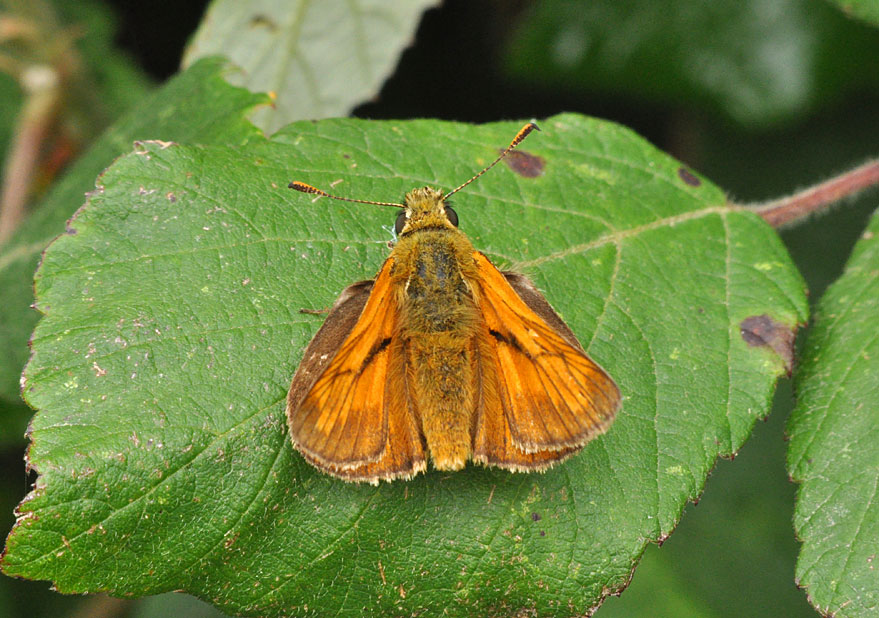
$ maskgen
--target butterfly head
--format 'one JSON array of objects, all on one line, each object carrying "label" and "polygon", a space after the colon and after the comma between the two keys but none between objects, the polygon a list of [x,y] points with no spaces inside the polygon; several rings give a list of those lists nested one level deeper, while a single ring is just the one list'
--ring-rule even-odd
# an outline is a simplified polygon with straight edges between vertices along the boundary
[{"label": "butterfly head", "polygon": [[453,229],[457,227],[458,217],[454,210],[446,204],[443,192],[429,187],[413,189],[405,195],[404,203],[405,209],[398,214],[395,226],[397,236],[403,236],[420,229],[439,229],[446,228]]}]

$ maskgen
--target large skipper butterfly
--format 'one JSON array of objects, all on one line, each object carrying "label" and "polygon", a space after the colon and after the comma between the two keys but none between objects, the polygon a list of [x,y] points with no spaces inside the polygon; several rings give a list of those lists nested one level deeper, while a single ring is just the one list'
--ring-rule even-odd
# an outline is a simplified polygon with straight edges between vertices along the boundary
[{"label": "large skipper butterfly", "polygon": [[305,459],[324,472],[347,481],[405,480],[426,469],[428,456],[437,470],[460,470],[469,460],[514,471],[544,470],[578,452],[588,441],[608,429],[620,406],[620,394],[612,378],[587,355],[572,332],[526,276],[497,270],[458,228],[458,217],[447,199],[494,166],[538,126],[525,125],[496,160],[461,186],[447,193],[426,186],[407,192],[403,205],[337,197],[302,182],[294,181],[288,187],[307,193],[348,201],[401,208],[395,225],[398,241],[374,280],[355,283],[344,290],[308,347],[292,380],[286,410],[292,442]]}]

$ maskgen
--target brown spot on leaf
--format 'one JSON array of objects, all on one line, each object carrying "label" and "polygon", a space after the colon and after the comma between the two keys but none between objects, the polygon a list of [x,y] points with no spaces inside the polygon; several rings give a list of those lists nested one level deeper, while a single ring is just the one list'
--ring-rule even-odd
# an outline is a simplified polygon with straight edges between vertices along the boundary
[{"label": "brown spot on leaf", "polygon": [[240,533],[236,533],[228,538],[224,541],[224,548],[228,550],[235,544],[239,537]]},{"label": "brown spot on leaf", "polygon": [[741,336],[746,343],[753,347],[767,347],[773,350],[783,360],[788,376],[792,371],[794,356],[794,344],[795,334],[794,330],[787,326],[774,320],[767,314],[756,316],[751,316],[743,320],[740,325]]},{"label": "brown spot on leaf", "polygon": [[680,167],[678,170],[678,175],[686,184],[690,186],[697,187],[701,185],[701,180],[697,177],[694,174],[684,167]]},{"label": "brown spot on leaf", "polygon": [[545,165],[545,160],[541,157],[529,153],[525,151],[518,150],[511,152],[506,156],[505,160],[510,169],[521,176],[528,178],[534,178],[540,176],[544,173]]}]

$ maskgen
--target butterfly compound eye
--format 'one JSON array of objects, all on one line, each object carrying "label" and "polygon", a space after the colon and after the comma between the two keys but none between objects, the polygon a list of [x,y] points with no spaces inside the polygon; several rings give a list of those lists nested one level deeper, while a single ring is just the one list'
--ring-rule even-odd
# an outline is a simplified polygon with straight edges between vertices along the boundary
[{"label": "butterfly compound eye", "polygon": [[445,213],[449,221],[453,226],[458,227],[458,216],[455,210],[448,206],[445,206]]},{"label": "butterfly compound eye", "polygon": [[395,234],[399,236],[402,232],[402,231],[405,226],[407,220],[405,211],[401,211],[396,217],[395,226]]}]

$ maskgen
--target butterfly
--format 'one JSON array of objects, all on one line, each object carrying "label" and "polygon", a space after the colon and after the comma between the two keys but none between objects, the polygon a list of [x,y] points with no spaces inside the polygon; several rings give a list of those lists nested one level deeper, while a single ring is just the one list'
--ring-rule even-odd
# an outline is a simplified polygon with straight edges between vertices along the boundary
[{"label": "butterfly", "polygon": [[292,445],[315,467],[339,479],[377,484],[380,480],[407,479],[427,469],[428,458],[437,470],[461,470],[468,461],[520,472],[544,470],[580,451],[588,441],[607,430],[621,406],[620,392],[611,377],[587,355],[575,336],[533,284],[522,274],[499,271],[458,228],[458,217],[447,199],[488,171],[518,145],[538,125],[527,123],[497,159],[469,180],[448,193],[427,186],[409,191],[402,204],[361,200],[331,195],[304,182],[292,181],[288,187],[301,192],[346,201],[401,208],[394,226],[398,240],[374,280],[354,283],[343,291],[309,345],[291,382],[286,409]]}]

